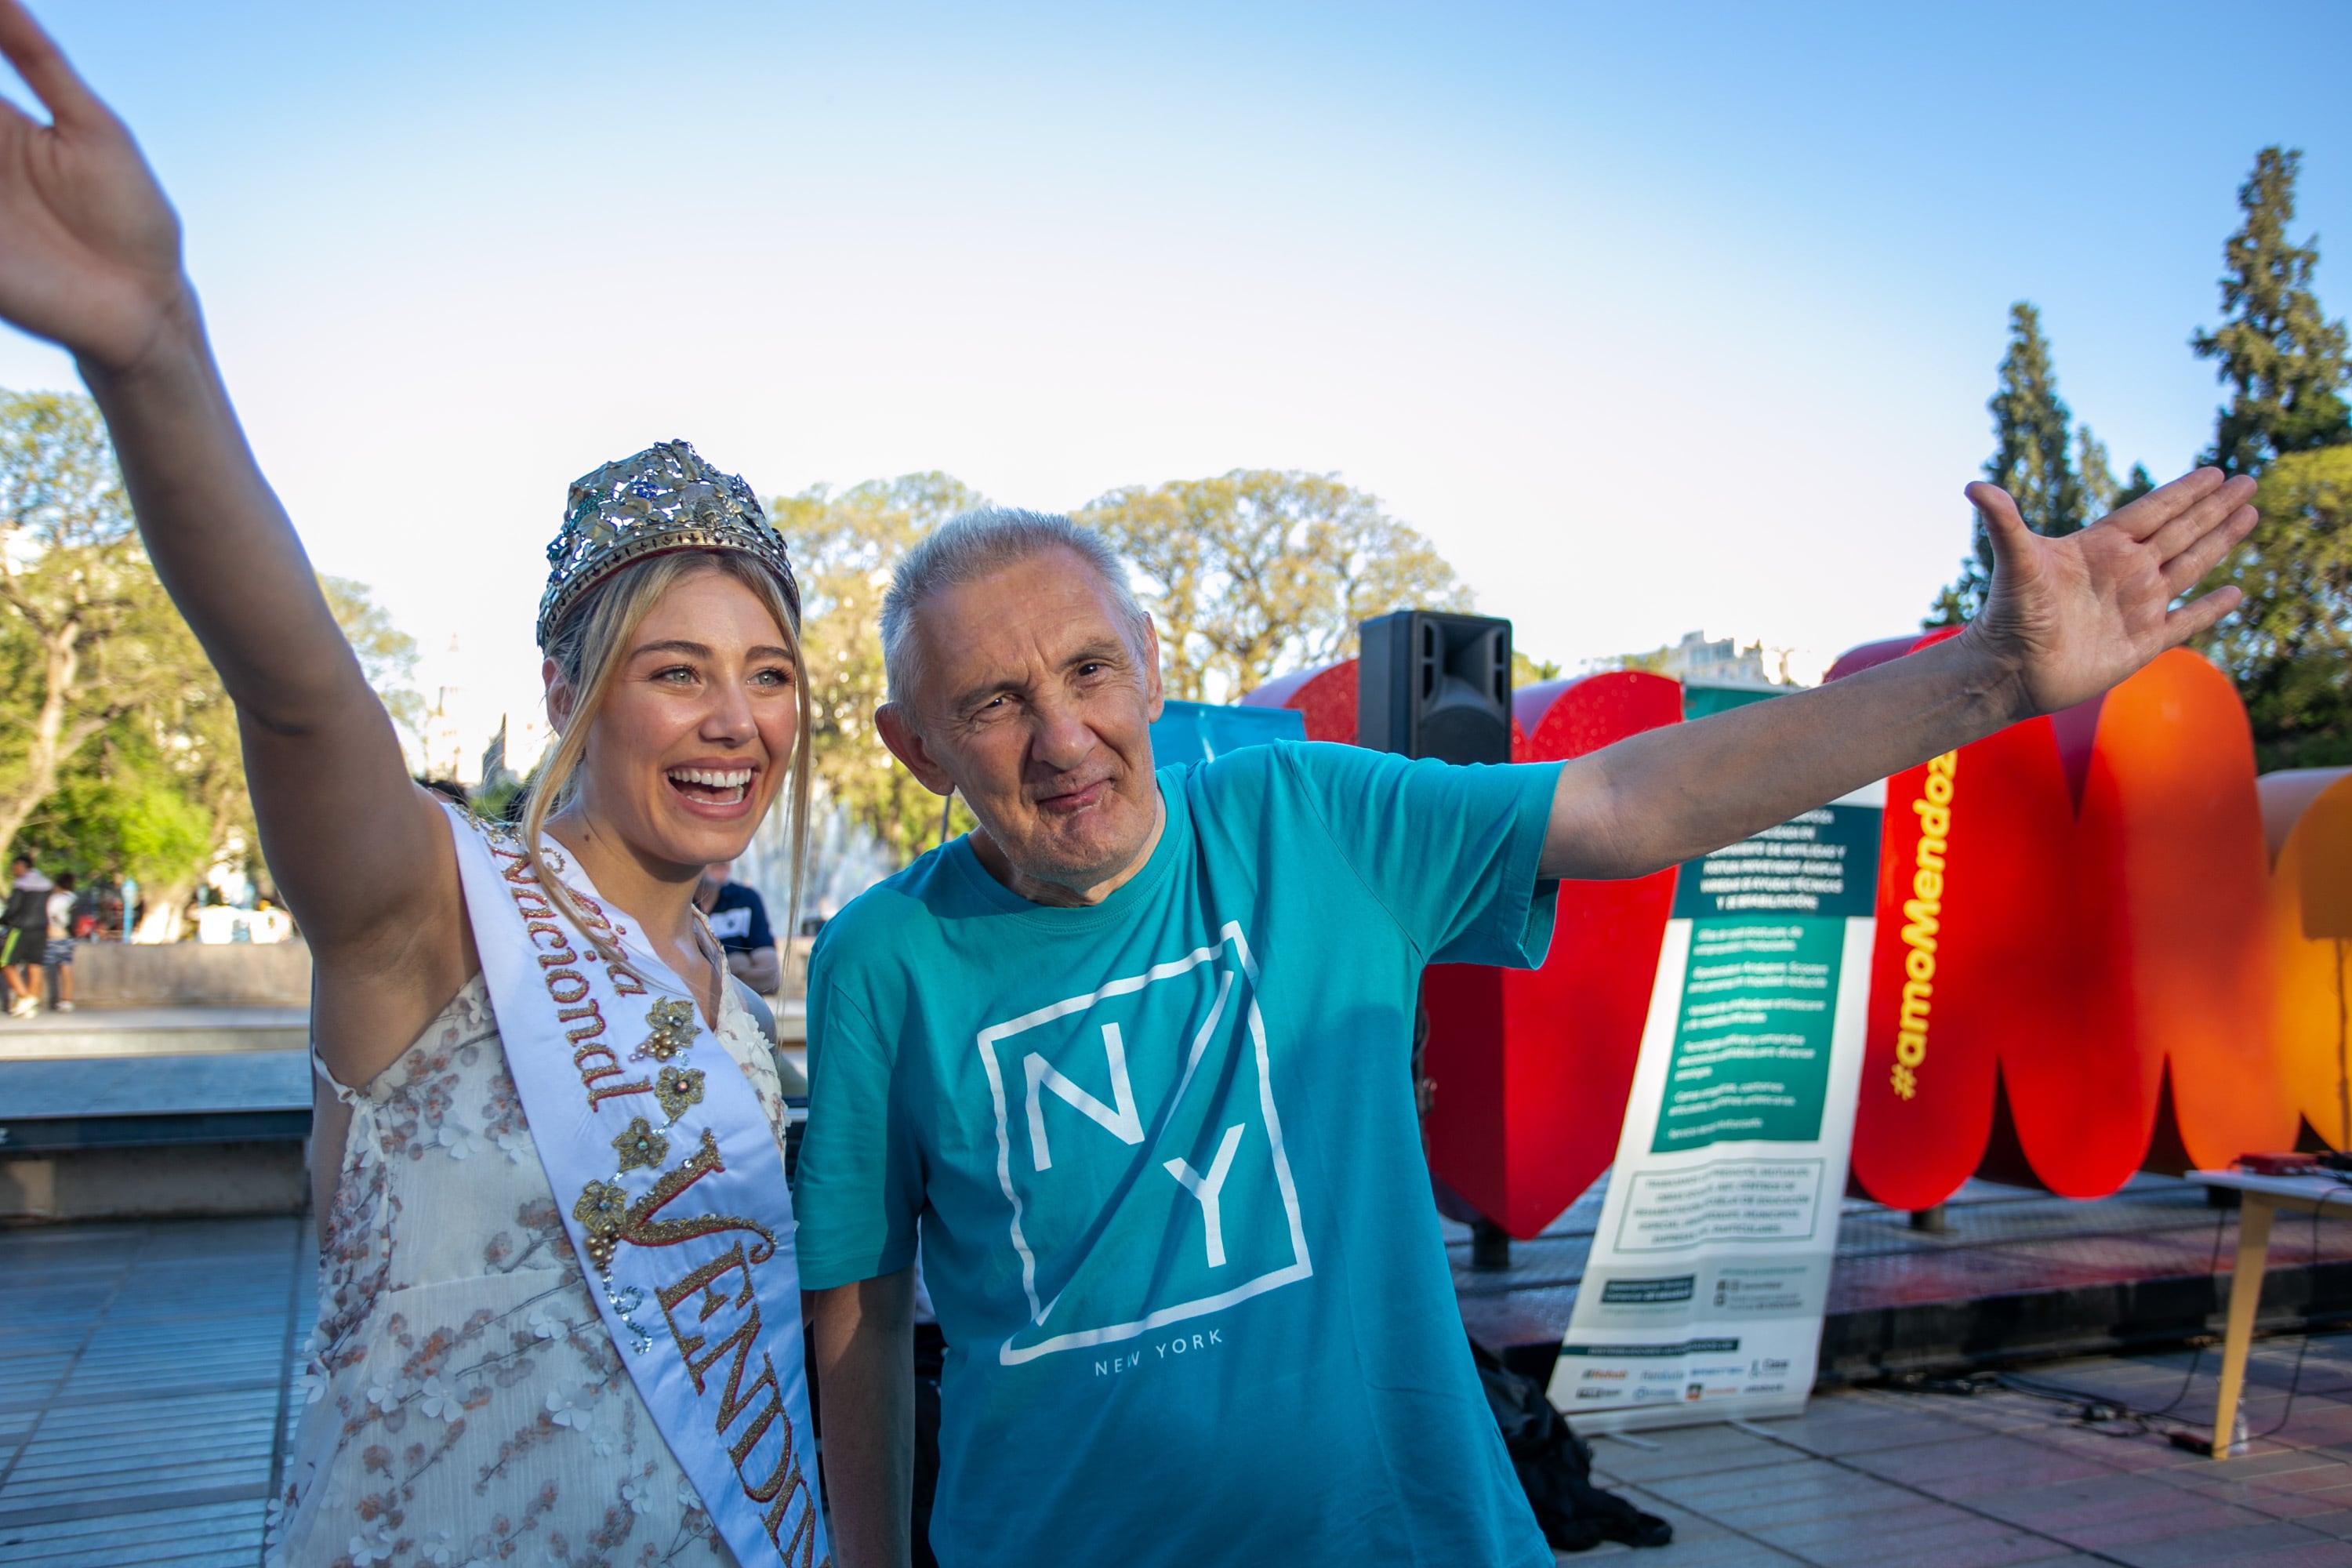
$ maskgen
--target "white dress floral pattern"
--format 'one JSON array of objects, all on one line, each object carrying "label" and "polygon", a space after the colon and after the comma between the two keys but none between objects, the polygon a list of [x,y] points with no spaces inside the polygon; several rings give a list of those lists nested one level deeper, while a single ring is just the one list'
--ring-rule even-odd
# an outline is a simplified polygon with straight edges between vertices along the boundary
[{"label": "white dress floral pattern", "polygon": [[[331,1213],[322,1219],[319,1316],[300,1387],[306,1401],[282,1492],[270,1504],[268,1563],[280,1568],[482,1568],[511,1563],[583,1568],[651,1568],[735,1563],[667,1447],[608,1336],[565,1231],[512,1081],[485,982],[476,974],[394,1065],[359,1091],[329,1082],[352,1115]],[[729,984],[717,1037],[751,1081],[781,1142],[784,1108],[767,1042]]]}]

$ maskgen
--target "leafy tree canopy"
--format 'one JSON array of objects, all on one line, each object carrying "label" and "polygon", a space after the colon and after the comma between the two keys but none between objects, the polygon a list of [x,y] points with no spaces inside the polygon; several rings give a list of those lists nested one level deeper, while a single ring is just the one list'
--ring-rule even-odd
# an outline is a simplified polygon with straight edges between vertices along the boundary
[{"label": "leafy tree canopy", "polygon": [[[2011,493],[2028,526],[2053,538],[2077,531],[2119,502],[2130,488],[2115,480],[2107,449],[2086,425],[2077,427],[2058,391],[2053,356],[2035,306],[2020,300],[2011,308],[2009,345],[2000,365],[1997,389],[1987,406],[1992,417],[1996,448],[1982,468],[1985,478]],[[1994,554],[1981,517],[1973,519],[1972,553],[1963,561],[1959,577],[1940,593],[1925,624],[1930,626],[1963,624],[1980,609],[1990,586]],[[2133,483],[2145,486],[2145,469],[2135,468]]]},{"label": "leafy tree canopy", "polygon": [[1514,646],[1512,657],[1512,684],[1515,690],[1559,679],[1563,672],[1563,667],[1558,661],[1539,660]]},{"label": "leafy tree canopy", "polygon": [[84,882],[131,878],[148,889],[166,888],[185,880],[208,864],[215,838],[216,817],[189,789],[184,774],[139,727],[128,725],[83,754],[29,817],[20,837],[47,872],[70,871]]},{"label": "leafy tree canopy", "polygon": [[1423,535],[1387,515],[1377,500],[1328,475],[1259,469],[1110,492],[1085,509],[1080,519],[1099,530],[1138,572],[1162,642],[1167,695],[1179,700],[1231,701],[1278,673],[1347,658],[1355,652],[1358,622],[1399,608],[1469,610],[1471,594]]},{"label": "leafy tree canopy", "polygon": [[[942,804],[891,757],[874,728],[872,715],[887,696],[879,634],[880,602],[897,563],[909,547],[947,518],[985,503],[982,497],[949,475],[932,471],[865,482],[835,494],[824,485],[769,502],[770,516],[791,544],[803,598],[803,649],[814,713],[811,742],[814,768],[822,796],[881,841],[903,863],[941,840]],[[949,816],[949,834],[966,830],[972,821],[958,801]]]},{"label": "leafy tree canopy", "polygon": [[[1167,651],[1169,696],[1236,698],[1278,671],[1331,660],[1353,651],[1356,621],[1397,607],[1467,608],[1469,594],[1422,535],[1385,516],[1375,500],[1326,476],[1242,470],[1217,479],[1118,490],[1084,510],[1078,519],[1098,529],[1139,573]],[[871,721],[887,694],[877,622],[891,572],[908,548],[950,517],[987,502],[952,477],[934,472],[866,482],[838,492],[823,486],[770,502],[770,514],[793,545],[803,591],[803,648],[815,717],[811,744],[823,798],[872,834],[902,863],[941,840],[942,805],[889,756]],[[972,819],[958,800],[946,823],[950,836],[969,829]]]},{"label": "leafy tree canopy", "polygon": [[0,393],[0,841],[11,840],[35,805],[56,787],[63,767],[100,732],[144,704],[171,698],[192,675],[181,656],[188,636],[145,557],[101,419],[89,398],[59,394]]},{"label": "leafy tree canopy", "polygon": [[2224,243],[2226,271],[2220,282],[2224,321],[2216,331],[2195,332],[2190,344],[2200,357],[2216,360],[2217,379],[2231,389],[2231,402],[2218,412],[2214,447],[2201,458],[2231,473],[2257,473],[2274,457],[2352,440],[2352,422],[2343,395],[2347,380],[2346,326],[2325,319],[2312,284],[2318,254],[2315,244],[2294,245],[2285,233],[2294,216],[2300,151],[2263,148],[2238,197],[2245,221]]},{"label": "leafy tree canopy", "polygon": [[412,685],[420,653],[415,638],[398,627],[387,610],[374,601],[366,584],[320,573],[319,582],[331,611],[357,658],[363,673],[396,725],[411,739],[420,737],[426,712],[425,699]]},{"label": "leafy tree canopy", "polygon": [[[194,637],[172,605],[143,552],[100,416],[86,396],[0,392],[0,839],[37,853],[46,865],[91,878],[134,877],[150,891],[146,902],[167,935],[205,871],[226,855],[250,854],[256,844],[234,711]],[[406,686],[416,648],[357,583],[322,577],[320,585],[391,711],[413,721],[422,703]]]},{"label": "leafy tree canopy", "polygon": [[2262,768],[2352,764],[2352,687],[2345,674],[2352,666],[2352,445],[2337,445],[2276,458],[2261,475],[2256,500],[2263,523],[2207,579],[2206,589],[2234,584],[2246,595],[2243,604],[2209,634],[2205,650],[2235,679],[2252,724]]}]

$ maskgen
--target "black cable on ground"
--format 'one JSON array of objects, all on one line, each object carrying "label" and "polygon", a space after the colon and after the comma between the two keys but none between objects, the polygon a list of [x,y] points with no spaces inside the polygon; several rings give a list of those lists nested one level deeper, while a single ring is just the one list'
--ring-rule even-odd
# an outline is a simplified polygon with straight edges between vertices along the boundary
[{"label": "black cable on ground", "polygon": [[[2077,1409],[2080,1423],[2094,1429],[2128,1419],[2136,1425],[2132,1432],[2101,1432],[2118,1438],[2154,1434],[2146,1425],[2150,1420],[2168,1419],[2189,1394],[2205,1346],[2200,1338],[2179,1390],[2164,1405],[2146,1412],[2096,1393],[2036,1379],[2022,1373],[2002,1372],[1958,1379],[1913,1378],[1888,1384],[1898,1391],[1972,1394],[1984,1387],[2000,1386]],[[2224,1211],[2217,1214],[2208,1279],[2216,1273],[2230,1215]]]},{"label": "black cable on ground", "polygon": [[[1886,1386],[1899,1392],[1974,1393],[1986,1386],[2002,1386],[2025,1394],[2076,1407],[2079,1425],[2116,1438],[2160,1435],[2147,1424],[2161,1420],[2190,1431],[2160,1434],[2174,1443],[2209,1452],[2225,1438],[2210,1423],[2170,1415],[2188,1396],[2210,1336],[2198,1340],[2179,1389],[2164,1405],[2145,1411],[2097,1393],[2010,1372],[1973,1374],[1962,1379],[1913,1378],[1889,1381]],[[2281,1417],[2273,1426],[2249,1436],[2249,1441],[2275,1436],[2290,1424],[2314,1326],[2307,1313],[2299,1340],[2286,1401]],[[2315,1275],[2319,1250],[2319,1225],[2327,1202],[2347,1194],[2340,1189],[2321,1194],[2312,1211],[2309,1270]],[[2228,1217],[2226,1212],[2217,1217],[2213,1253],[2209,1264],[2209,1279],[2217,1269]],[[2212,1434],[2204,1443],[2195,1443],[2189,1433],[2200,1428]],[[2132,1430],[2116,1431],[2106,1429],[2126,1421]]]},{"label": "black cable on ground", "polygon": [[[2180,1405],[2189,1393],[2207,1342],[2201,1336],[2193,1347],[2192,1357],[2180,1386],[2171,1400],[2158,1409],[2145,1413],[2147,1417],[2163,1417]],[[2218,1271],[2219,1260],[2227,1226],[2228,1210],[2217,1213],[2215,1235],[2207,1274],[2209,1281]]]},{"label": "black cable on ground", "polygon": [[[2150,1424],[2161,1421],[2193,1429],[2201,1424],[2168,1414],[2179,1398],[2156,1410],[2141,1410],[2118,1399],[2063,1384],[2045,1383],[2017,1373],[2000,1373],[1997,1381],[2005,1388],[2074,1409],[2078,1424],[2103,1436],[2119,1439],[2173,1435],[2160,1431]],[[2112,1429],[2127,1423],[2127,1430]]]}]

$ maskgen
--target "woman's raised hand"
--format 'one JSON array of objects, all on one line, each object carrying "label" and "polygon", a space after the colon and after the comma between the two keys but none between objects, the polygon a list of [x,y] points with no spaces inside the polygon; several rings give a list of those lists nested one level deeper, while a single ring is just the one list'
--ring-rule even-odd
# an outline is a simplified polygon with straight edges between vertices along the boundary
[{"label": "woman's raised hand", "polygon": [[473,971],[445,816],[411,784],[394,731],[339,629],[290,522],[256,463],[204,336],[200,310],[182,268],[179,222],[126,128],[88,88],[18,0],[0,0],[0,49],[49,113],[46,124],[0,99],[0,318],[69,349],[104,416],[151,560],[243,718],[246,770],[264,849],[318,962],[313,1018],[324,1060],[343,1083],[365,1082],[391,1062]]},{"label": "woman's raised hand", "polygon": [[118,372],[133,367],[175,320],[193,317],[193,302],[182,273],[179,221],[124,124],[86,87],[57,46],[17,0],[0,0],[0,49],[50,113],[47,125],[0,99],[0,315],[28,332],[58,342],[97,371]]}]

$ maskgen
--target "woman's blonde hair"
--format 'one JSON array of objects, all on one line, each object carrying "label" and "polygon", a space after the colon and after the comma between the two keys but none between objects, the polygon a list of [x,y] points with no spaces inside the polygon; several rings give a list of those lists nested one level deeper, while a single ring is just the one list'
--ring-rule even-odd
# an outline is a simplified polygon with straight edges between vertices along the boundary
[{"label": "woman's blonde hair", "polygon": [[528,779],[520,828],[526,858],[549,900],[607,963],[622,963],[621,953],[590,923],[567,888],[545,865],[540,846],[546,820],[578,798],[578,770],[595,721],[617,677],[637,629],[659,599],[680,580],[706,569],[722,572],[751,589],[783,632],[793,664],[797,723],[789,779],[791,868],[786,933],[796,931],[810,816],[813,709],[796,605],[774,573],[749,554],[732,551],[682,551],[657,555],[623,566],[593,588],[555,629],[544,652],[575,696],[558,740]]}]

